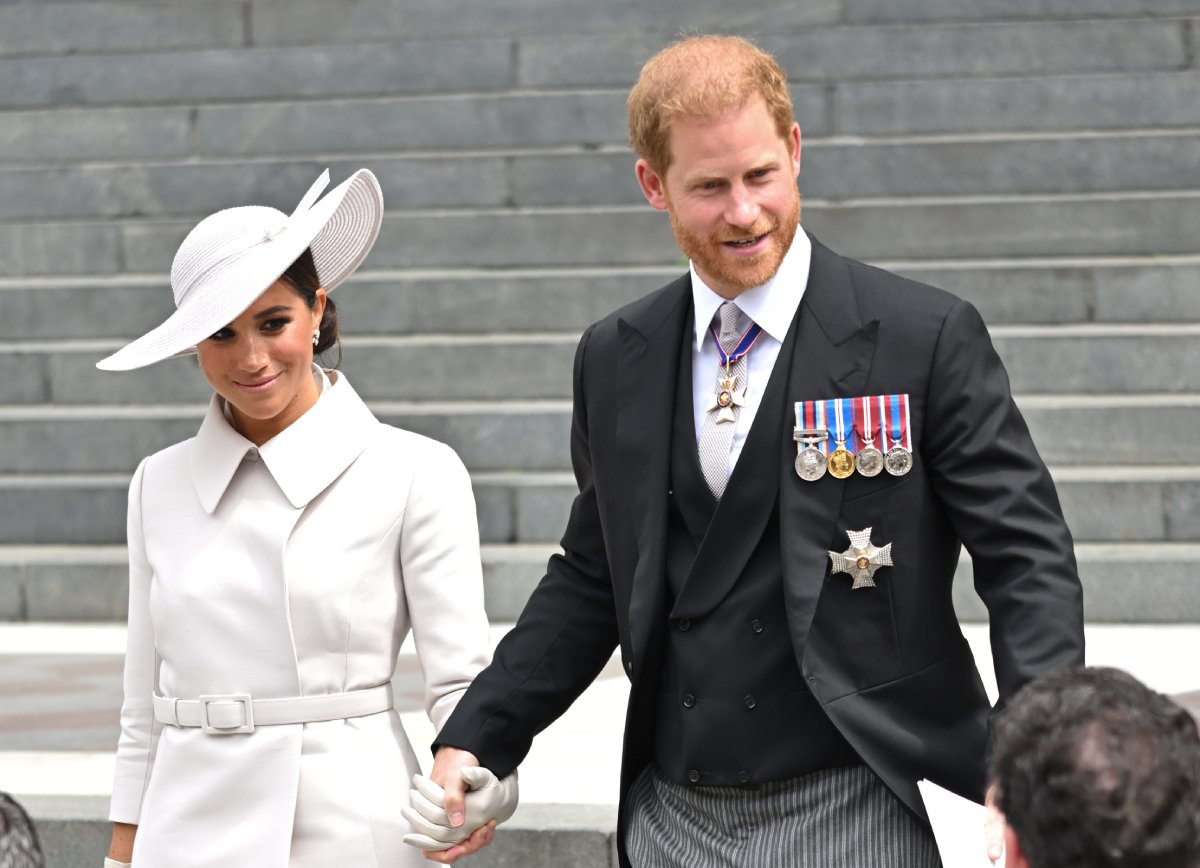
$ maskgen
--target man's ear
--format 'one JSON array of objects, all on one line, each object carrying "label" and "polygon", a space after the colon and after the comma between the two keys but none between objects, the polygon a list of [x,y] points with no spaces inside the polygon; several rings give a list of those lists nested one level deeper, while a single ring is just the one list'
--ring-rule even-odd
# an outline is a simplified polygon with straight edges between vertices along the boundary
[{"label": "man's ear", "polygon": [[801,158],[801,143],[802,139],[800,129],[797,123],[793,122],[788,138],[789,154],[792,160],[792,167],[794,176],[798,176],[800,170]]},{"label": "man's ear", "polygon": [[657,210],[667,210],[667,199],[664,180],[650,165],[645,159],[639,158],[635,166],[635,174],[640,188],[649,204]]}]

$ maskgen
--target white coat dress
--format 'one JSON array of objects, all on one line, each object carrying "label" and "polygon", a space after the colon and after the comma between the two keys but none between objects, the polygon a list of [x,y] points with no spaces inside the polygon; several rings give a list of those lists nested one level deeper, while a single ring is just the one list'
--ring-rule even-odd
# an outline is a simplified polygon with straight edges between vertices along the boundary
[{"label": "white coat dress", "polygon": [[221,694],[250,694],[256,698],[312,696],[370,688],[391,681],[403,638],[411,627],[425,681],[425,707],[437,731],[489,657],[475,508],[467,471],[446,445],[378,422],[342,375],[313,370],[324,392],[311,410],[259,449],[235,431],[215,395],[197,436],[144,459],[132,479],[129,501],[130,606],[121,729],[110,819],[138,825],[133,861],[134,868],[315,868],[428,865],[401,837],[410,830],[400,813],[418,763],[395,710],[345,720],[259,727],[249,734],[223,735],[156,723],[152,714],[151,691],[182,699]]}]

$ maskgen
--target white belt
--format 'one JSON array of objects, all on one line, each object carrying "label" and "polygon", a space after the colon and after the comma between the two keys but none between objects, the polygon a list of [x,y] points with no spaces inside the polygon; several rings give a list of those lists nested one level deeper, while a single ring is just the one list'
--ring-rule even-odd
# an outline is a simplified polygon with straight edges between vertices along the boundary
[{"label": "white belt", "polygon": [[154,718],[161,723],[182,727],[198,727],[207,733],[216,735],[250,733],[258,726],[307,723],[359,717],[387,711],[395,706],[391,683],[371,688],[344,693],[290,698],[253,699],[249,694],[221,695],[202,695],[196,701],[153,695]]}]

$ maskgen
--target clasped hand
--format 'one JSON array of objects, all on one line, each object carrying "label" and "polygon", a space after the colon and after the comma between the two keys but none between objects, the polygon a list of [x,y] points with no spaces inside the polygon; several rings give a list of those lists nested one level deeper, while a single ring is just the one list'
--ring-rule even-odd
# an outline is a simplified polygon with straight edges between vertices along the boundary
[{"label": "clasped hand", "polygon": [[490,842],[492,832],[497,824],[508,820],[515,811],[518,800],[517,772],[499,780],[490,770],[479,766],[465,765],[457,769],[466,791],[461,798],[464,803],[462,810],[454,810],[457,801],[453,793],[448,800],[448,791],[426,776],[415,775],[410,796],[411,807],[402,809],[403,815],[415,831],[404,838],[405,842],[424,851],[436,861],[452,862],[459,857],[476,851]]}]

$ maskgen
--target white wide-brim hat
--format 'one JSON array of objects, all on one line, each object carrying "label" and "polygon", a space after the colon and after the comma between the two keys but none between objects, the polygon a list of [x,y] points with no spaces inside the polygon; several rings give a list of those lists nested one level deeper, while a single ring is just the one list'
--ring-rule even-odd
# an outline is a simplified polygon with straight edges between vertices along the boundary
[{"label": "white wide-brim hat", "polygon": [[177,310],[162,324],[96,364],[101,370],[133,370],[169,357],[194,352],[196,345],[236,319],[278,280],[307,247],[311,249],[321,287],[329,293],[356,270],[371,249],[379,233],[383,211],[382,191],[372,171],[361,169],[318,201],[329,180],[328,169],[312,186],[290,216],[271,207],[245,206],[222,210],[204,219],[188,234],[173,259],[170,280]]}]

